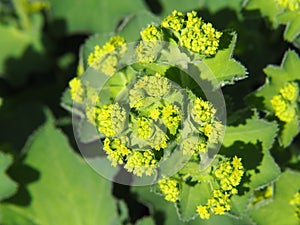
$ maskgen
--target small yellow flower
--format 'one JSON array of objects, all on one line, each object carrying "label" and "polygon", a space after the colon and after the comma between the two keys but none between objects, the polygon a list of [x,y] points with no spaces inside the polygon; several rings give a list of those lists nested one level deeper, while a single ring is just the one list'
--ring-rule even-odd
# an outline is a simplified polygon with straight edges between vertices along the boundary
[{"label": "small yellow flower", "polygon": [[83,101],[84,96],[84,92],[83,85],[81,81],[78,77],[74,77],[69,83],[71,96],[72,100],[78,103],[82,103]]},{"label": "small yellow flower", "polygon": [[296,215],[299,221],[300,219],[300,192],[298,191],[293,197],[290,201],[289,204],[295,207],[296,208],[295,211],[295,217]]},{"label": "small yellow flower", "polygon": [[139,137],[139,138],[144,140],[150,138],[151,134],[152,136],[153,130],[151,126],[151,121],[144,117],[140,117],[142,118],[138,118],[136,123],[137,125],[137,133]]},{"label": "small yellow flower", "polygon": [[181,120],[181,116],[180,116],[178,107],[170,104],[166,106],[162,109],[162,119],[168,129],[169,129],[170,133],[170,134],[175,135],[177,131],[179,124]]},{"label": "small yellow flower", "polygon": [[142,152],[138,151],[135,151],[131,154],[130,155],[127,162],[124,167],[124,168],[128,170],[128,172],[132,172],[134,175],[141,176],[144,174],[147,176],[151,176],[155,171],[157,167],[157,163],[158,163],[153,152],[151,150],[147,150]]},{"label": "small yellow flower", "polygon": [[155,27],[157,26],[150,24],[152,25],[148,25],[147,28],[146,28],[140,32],[140,34],[142,38],[143,41],[155,41],[162,40],[163,38],[163,34],[161,30],[159,29],[161,28]]},{"label": "small yellow flower", "polygon": [[300,5],[300,0],[276,0],[276,1],[281,8],[291,11],[295,11],[299,9]]},{"label": "small yellow flower", "polygon": [[175,202],[178,200],[180,191],[179,190],[179,186],[178,182],[174,179],[170,178],[167,178],[159,180],[158,184],[159,188],[167,201],[174,202]]},{"label": "small yellow flower", "polygon": [[197,205],[197,210],[196,210],[199,215],[201,219],[209,219],[211,215],[210,214],[208,210],[208,207],[206,206],[199,205],[198,207]]},{"label": "small yellow flower", "polygon": [[151,118],[156,121],[159,117],[161,113],[159,109],[157,108],[153,109],[150,113],[150,118]]},{"label": "small yellow flower", "polygon": [[120,139],[117,138],[112,140],[112,142],[109,138],[105,138],[104,143],[103,149],[106,153],[107,154],[107,158],[111,161],[111,165],[115,167],[119,164],[123,164],[124,162],[124,157],[129,155],[131,152],[131,150],[126,147],[124,143],[122,143]]},{"label": "small yellow flower", "polygon": [[120,57],[122,57],[125,53],[127,49],[125,43],[126,45],[125,39],[119,36],[114,36],[109,39],[109,40],[102,48],[98,45],[94,46],[94,50],[88,57],[88,65],[95,69],[100,71],[107,75],[111,76],[116,72],[116,68]]},{"label": "small yellow flower", "polygon": [[205,123],[210,122],[213,118],[215,114],[216,110],[213,108],[212,104],[207,101],[204,101],[204,100],[200,98],[196,98],[193,103],[192,110],[192,114],[195,120],[200,123]]},{"label": "small yellow flower", "polygon": [[287,84],[282,88],[280,89],[279,94],[273,96],[271,100],[271,104],[275,112],[275,116],[280,120],[287,123],[293,121],[296,116],[296,109],[297,105],[296,101],[299,95],[299,89],[297,84],[293,82]]}]

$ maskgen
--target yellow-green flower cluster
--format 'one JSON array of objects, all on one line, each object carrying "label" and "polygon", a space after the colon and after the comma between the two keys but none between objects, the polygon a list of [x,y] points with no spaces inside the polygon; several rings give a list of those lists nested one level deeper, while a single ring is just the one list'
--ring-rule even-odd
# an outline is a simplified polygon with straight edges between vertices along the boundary
[{"label": "yellow-green flower cluster", "polygon": [[183,16],[183,14],[175,11],[173,13],[164,19],[161,23],[162,27],[172,29],[176,32],[180,39],[181,46],[188,48],[188,49],[201,54],[209,56],[216,54],[219,46],[219,40],[223,34],[217,30],[213,27],[211,23],[205,23],[202,19],[198,17],[196,12],[194,11],[187,13],[186,17]]},{"label": "yellow-green flower cluster", "polygon": [[241,162],[241,158],[239,158],[235,156],[232,160],[231,162],[227,161],[222,163],[216,170],[214,174],[219,181],[221,189],[224,191],[228,191],[232,193],[233,194],[237,194],[237,189],[235,188],[240,182],[244,172],[243,170],[243,166]]},{"label": "yellow-green flower cluster", "polygon": [[138,80],[130,91],[129,94],[130,107],[133,108],[139,109],[145,106],[145,101],[146,101],[148,97],[154,97],[158,99],[156,100],[161,100],[161,98],[169,93],[171,87],[167,78],[161,77],[158,75],[156,76],[145,76]]},{"label": "yellow-green flower cluster", "polygon": [[298,191],[293,197],[290,201],[289,204],[295,207],[296,207],[295,212],[295,214],[300,221],[300,192]]},{"label": "yellow-green flower cluster", "polygon": [[141,37],[143,41],[155,41],[162,40],[163,38],[163,34],[160,28],[156,27],[157,26],[150,24],[152,25],[148,25],[147,28],[146,28],[140,32]]},{"label": "yellow-green flower cluster", "polygon": [[158,44],[154,41],[141,41],[137,47],[136,48],[136,59],[139,63],[143,63],[145,64],[154,62],[156,58],[160,48],[159,49],[159,44]]},{"label": "yellow-green flower cluster", "polygon": [[164,106],[162,110],[162,119],[167,128],[169,129],[170,133],[170,134],[175,135],[177,132],[178,127],[181,120],[181,118],[179,110],[175,105],[169,104],[165,106]]},{"label": "yellow-green flower cluster", "polygon": [[150,140],[149,139],[150,145],[151,147],[158,151],[167,147],[168,136],[161,130],[156,129],[154,137]]},{"label": "yellow-green flower cluster", "polygon": [[113,75],[116,71],[116,66],[117,68],[119,58],[123,56],[125,53],[127,49],[125,43],[126,45],[125,39],[122,37],[118,36],[114,36],[110,38],[110,39],[102,48],[98,45],[94,46],[94,51],[89,55],[88,60],[88,65],[95,69],[100,71],[107,75]]},{"label": "yellow-green flower cluster", "polygon": [[213,119],[216,111],[210,102],[204,100],[200,98],[196,98],[193,103],[193,106],[191,111],[192,115],[196,122],[198,122],[201,124],[209,122]]},{"label": "yellow-green flower cluster", "polygon": [[277,4],[282,8],[290,11],[294,11],[299,10],[300,4],[300,0],[276,0]]},{"label": "yellow-green flower cluster", "polygon": [[231,209],[230,204],[230,195],[226,192],[219,190],[214,190],[211,198],[209,198],[206,205],[199,205],[196,210],[199,215],[201,219],[209,219],[211,216],[211,214],[222,215],[224,214]]},{"label": "yellow-green flower cluster", "polygon": [[215,116],[216,110],[211,103],[200,98],[195,98],[192,105],[191,112],[192,116],[194,119],[199,125],[199,131],[200,131],[208,138],[208,142],[211,143],[217,143],[222,135],[224,128],[224,127],[221,122],[215,119]]},{"label": "yellow-green flower cluster", "polygon": [[178,200],[180,191],[179,190],[179,184],[175,179],[171,178],[166,178],[158,181],[158,186],[164,196],[167,201],[171,202],[175,202]]},{"label": "yellow-green flower cluster", "polygon": [[151,126],[151,121],[145,117],[141,117],[139,118],[138,118],[136,123],[137,125],[137,131],[139,138],[144,140],[150,138],[153,132],[153,130]]},{"label": "yellow-green flower cluster", "polygon": [[85,93],[83,85],[80,79],[81,78],[75,77],[69,83],[70,88],[70,92],[72,100],[78,103],[82,103],[84,99],[84,93]]},{"label": "yellow-green flower cluster", "polygon": [[116,138],[112,140],[108,138],[105,138],[104,143],[103,149],[106,153],[107,154],[107,158],[111,161],[111,165],[115,167],[119,164],[123,164],[124,162],[125,157],[129,155],[131,152],[131,150],[126,147],[124,143],[122,143],[120,139]]},{"label": "yellow-green flower cluster", "polygon": [[207,152],[207,144],[202,138],[198,137],[189,137],[191,138],[184,139],[181,144],[181,149],[183,153],[183,155],[191,155],[191,156],[199,153],[203,153]]},{"label": "yellow-green flower cluster", "polygon": [[94,114],[95,115],[90,117],[95,118],[95,123],[98,127],[98,131],[103,134],[107,137],[111,137],[116,135],[116,133],[122,129],[124,125],[125,124],[123,124],[126,119],[126,111],[121,107],[120,107],[118,103],[114,103],[116,104],[109,104],[103,105],[99,107],[95,107],[93,110]]},{"label": "yellow-green flower cluster", "polygon": [[161,23],[162,27],[167,28],[169,28],[175,31],[179,31],[183,28],[184,24],[185,21],[184,16],[182,13],[175,10],[174,10],[170,16],[169,14],[166,18],[165,17]]},{"label": "yellow-green flower cluster", "polygon": [[287,123],[293,121],[296,116],[297,105],[296,101],[299,95],[299,88],[297,84],[293,82],[288,82],[284,87],[280,89],[280,93],[276,95],[271,99],[271,103],[273,108],[275,112],[275,116],[280,120]]},{"label": "yellow-green flower cluster", "polygon": [[209,219],[212,214],[222,215],[223,214],[231,209],[230,202],[230,197],[238,193],[236,187],[240,182],[243,175],[243,167],[241,161],[241,159],[235,156],[231,162],[227,161],[221,163],[214,173],[217,179],[221,189],[214,190],[211,198],[209,198],[206,205],[199,205],[196,210],[202,219]]},{"label": "yellow-green flower cluster", "polygon": [[142,152],[138,151],[134,151],[128,158],[128,160],[124,168],[136,175],[138,176],[142,176],[144,174],[148,176],[152,175],[155,171],[157,167],[157,160],[155,159],[155,155],[151,150],[147,150]]}]

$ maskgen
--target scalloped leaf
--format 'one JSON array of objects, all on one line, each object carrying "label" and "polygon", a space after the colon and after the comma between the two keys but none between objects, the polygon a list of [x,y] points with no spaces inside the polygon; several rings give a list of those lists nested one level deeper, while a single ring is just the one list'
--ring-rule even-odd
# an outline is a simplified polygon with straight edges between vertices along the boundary
[{"label": "scalloped leaf", "polygon": [[[10,225],[20,224],[25,225],[52,225],[54,220],[56,224],[92,225],[101,224],[113,225],[120,224],[117,214],[117,209],[115,200],[111,194],[111,183],[100,176],[76,154],[70,146],[67,139],[62,132],[54,127],[54,118],[48,118],[47,123],[37,130],[27,143],[26,147],[23,152],[27,153],[24,162],[25,165],[39,172],[38,180],[26,186],[26,190],[29,192],[31,201],[29,205],[21,206],[9,202],[3,203],[0,207],[1,215],[3,224]],[[31,175],[19,171],[21,176],[26,179]]]},{"label": "scalloped leaf", "polygon": [[197,185],[192,186],[182,183],[181,187],[180,200],[177,204],[177,206],[179,214],[179,218],[183,221],[189,221],[196,218],[197,216],[196,210],[198,205],[204,205],[208,202],[207,201],[211,196],[210,192],[211,192],[210,184],[208,183],[203,182],[199,183],[195,184]]},{"label": "scalloped leaf", "polygon": [[208,8],[210,12],[214,13],[223,9],[232,9],[236,11],[236,12],[240,12],[241,11],[244,0],[210,0],[208,1],[204,1],[204,6]]},{"label": "scalloped leaf", "polygon": [[[263,104],[261,108],[264,109],[264,108],[274,113],[274,111],[271,104],[271,100],[274,95],[278,94],[280,89],[288,82],[295,81],[300,81],[300,76],[299,72],[300,64],[300,59],[296,52],[290,50],[285,53],[284,57],[280,66],[268,65],[264,70],[267,76],[266,81],[264,86],[263,86],[254,93],[254,98],[252,95],[249,100],[254,102],[261,99]],[[293,139],[299,132],[299,125],[300,125],[299,121],[295,118],[296,119],[288,123],[283,124],[283,128],[279,138],[281,144],[286,147],[291,143]]]},{"label": "scalloped leaf", "polygon": [[244,4],[246,9],[249,10],[259,10],[263,16],[267,17],[270,20],[274,27],[277,27],[278,25],[278,21],[276,20],[276,16],[278,12],[278,7],[275,2],[274,0],[245,0]]},{"label": "scalloped leaf", "polygon": [[282,24],[286,25],[286,27],[284,33],[284,39],[290,42],[294,42],[296,39],[300,34],[300,11],[295,11],[289,12],[291,11],[285,11],[287,12],[280,13],[277,17],[278,20],[280,24]]},{"label": "scalloped leaf", "polygon": [[[211,81],[217,87],[224,86],[227,84],[232,84],[236,81],[246,78],[247,72],[245,67],[240,63],[233,59],[233,52],[236,44],[237,36],[236,32],[224,32],[220,42],[220,48],[217,53],[214,57],[208,58],[203,59],[204,64],[200,64],[199,66],[201,73],[200,75],[202,79]],[[217,83],[214,82],[217,81]]]},{"label": "scalloped leaf", "polygon": [[246,9],[249,10],[259,10],[263,16],[266,16],[271,22],[274,28],[276,28],[281,24],[286,25],[284,33],[284,39],[290,42],[296,42],[293,44],[297,45],[297,37],[299,37],[300,31],[300,10],[294,11],[285,10],[281,8],[276,3],[274,0],[263,0],[265,1],[257,0],[246,0]]},{"label": "scalloped leaf", "polygon": [[295,208],[288,203],[299,190],[300,186],[300,174],[289,170],[282,173],[278,180],[275,184],[275,190],[274,197],[273,201],[260,207],[252,208],[249,212],[249,214],[257,224],[263,225],[280,224],[298,225],[299,221],[295,213]]},{"label": "scalloped leaf", "polygon": [[64,20],[66,24],[61,24],[68,32],[73,33],[87,32],[90,33],[92,32],[105,33],[113,31],[118,24],[123,18],[129,14],[134,13],[140,10],[147,10],[146,6],[143,1],[139,0],[125,0],[121,1],[117,0],[112,1],[82,0],[76,1],[76,3],[72,0],[66,0],[62,1],[58,0],[49,0],[51,7],[51,11],[53,19],[60,20]]},{"label": "scalloped leaf", "polygon": [[150,217],[145,217],[147,218],[143,218],[137,221],[136,225],[155,225],[155,224],[154,220]]},{"label": "scalloped leaf", "polygon": [[1,183],[0,192],[0,201],[9,197],[13,195],[17,190],[17,185],[14,181],[10,179],[6,173],[6,171],[11,164],[12,162],[12,158],[10,155],[0,152],[0,179]]},{"label": "scalloped leaf", "polygon": [[44,49],[42,42],[42,35],[41,31],[43,24],[43,20],[41,15],[33,15],[31,22],[32,22],[27,29],[20,29],[12,24],[4,24],[0,23],[1,42],[0,43],[1,52],[0,57],[0,77],[5,79],[13,85],[18,86],[24,84],[31,73],[40,73],[49,70],[49,63],[43,53]]}]

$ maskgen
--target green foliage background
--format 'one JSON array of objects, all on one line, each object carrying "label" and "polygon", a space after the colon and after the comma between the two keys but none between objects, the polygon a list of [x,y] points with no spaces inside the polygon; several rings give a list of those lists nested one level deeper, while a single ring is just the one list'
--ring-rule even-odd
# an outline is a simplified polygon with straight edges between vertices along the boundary
[{"label": "green foliage background", "polygon": [[[300,30],[299,14],[281,12],[271,0],[121,0],[47,0],[48,7],[30,13],[27,0],[0,0],[0,7],[0,140],[0,225],[46,225],[50,224],[69,225],[103,225],[134,224],[138,225],[225,224],[269,224],[288,225],[299,224],[292,208],[288,203],[294,193],[300,190],[299,115],[292,123],[283,124],[270,113],[270,99],[280,88],[280,84],[290,81],[300,82],[299,36]],[[231,214],[212,217],[208,222],[197,218],[189,222],[183,222],[179,219],[194,212],[188,208],[195,203],[183,197],[182,204],[175,207],[150,191],[150,187],[130,187],[110,182],[97,174],[88,166],[79,153],[73,134],[70,114],[63,109],[60,104],[63,93],[70,79],[75,76],[80,53],[86,55],[91,51],[94,45],[112,34],[122,34],[129,42],[139,39],[139,31],[149,23],[158,21],[175,9],[183,12],[195,10],[207,21],[212,22],[217,29],[234,33],[234,41],[215,58],[208,59],[206,63],[214,68],[212,72],[220,82],[227,81],[222,90],[226,100],[228,125],[221,151],[226,156],[236,156],[243,158],[251,179],[247,184],[250,191],[234,197]],[[262,188],[271,185],[275,190],[272,198],[253,206],[253,194]],[[194,190],[188,190],[184,195],[198,195],[197,186]],[[246,79],[233,83],[233,78],[245,78],[246,68],[248,74]],[[231,58],[232,54],[245,68]],[[223,64],[227,64],[227,70],[223,71]]]}]

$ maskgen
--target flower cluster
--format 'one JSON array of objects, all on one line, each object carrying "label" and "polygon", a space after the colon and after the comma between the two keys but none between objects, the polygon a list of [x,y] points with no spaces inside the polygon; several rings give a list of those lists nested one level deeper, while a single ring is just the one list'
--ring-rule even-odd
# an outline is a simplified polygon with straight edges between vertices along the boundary
[{"label": "flower cluster", "polygon": [[84,90],[83,85],[81,81],[78,77],[74,77],[69,83],[70,87],[70,92],[72,100],[78,103],[82,103],[83,101],[85,91]]},{"label": "flower cluster", "polygon": [[241,162],[241,159],[235,156],[231,161],[226,161],[220,164],[214,173],[215,177],[219,184],[220,188],[213,191],[212,197],[208,200],[206,205],[200,205],[197,207],[197,211],[201,219],[209,219],[212,214],[216,214],[221,215],[230,210],[231,209],[230,204],[230,197],[238,193],[236,187],[240,184],[243,173],[243,166]]},{"label": "flower cluster", "polygon": [[300,192],[298,191],[293,197],[290,201],[289,204],[295,207],[296,207],[295,214],[300,221]]},{"label": "flower cluster", "polygon": [[198,53],[203,54],[208,56],[216,54],[219,46],[219,40],[222,35],[222,33],[213,28],[212,24],[203,22],[202,18],[198,17],[195,11],[189,13],[185,16],[181,13],[173,10],[173,13],[164,19],[161,24],[163,28],[170,29],[174,31],[179,39],[179,43],[184,47],[188,48],[188,49]]},{"label": "flower cluster", "polygon": [[173,11],[171,15],[167,16],[161,23],[160,25],[148,25],[144,30],[140,32],[141,37],[141,41],[136,49],[136,56],[138,61],[142,63],[150,63],[154,61],[159,53],[161,48],[161,44],[160,41],[173,42],[194,52],[204,56],[211,56],[215,55],[218,49],[219,45],[219,41],[222,35],[222,33],[218,31],[213,27],[211,23],[205,23],[202,18],[198,17],[196,12],[193,11],[185,15],[180,12]]},{"label": "flower cluster", "polygon": [[277,4],[282,8],[290,11],[295,11],[299,9],[300,7],[300,0],[276,0]]},{"label": "flower cluster", "polygon": [[243,171],[243,167],[241,162],[241,158],[239,158],[235,156],[230,163],[229,161],[223,163],[216,169],[215,174],[216,178],[219,180],[221,189],[224,191],[228,191],[232,193],[233,194],[237,194],[237,189],[235,188],[240,182],[244,172]]},{"label": "flower cluster", "polygon": [[[88,82],[83,83],[79,78],[74,78],[70,83],[72,100],[84,105],[87,121],[96,127],[101,137],[105,137],[103,149],[111,162],[112,166],[123,165],[126,170],[138,176],[146,175],[149,176],[155,173],[158,166],[158,162],[163,158],[165,149],[172,143],[176,143],[183,156],[196,156],[199,160],[199,153],[207,153],[207,147],[213,133],[215,134],[215,139],[218,141],[221,135],[219,132],[223,126],[215,117],[215,110],[212,104],[178,86],[163,75],[158,73],[150,74],[142,72],[129,84],[125,100],[108,103],[101,101],[101,93],[97,92],[96,88],[90,86]],[[184,122],[191,119],[192,117],[194,121]],[[216,124],[221,125],[218,129]],[[189,112],[193,112],[191,116]]]},{"label": "flower cluster", "polygon": [[[95,127],[103,144],[103,151],[113,167],[121,166],[130,173],[138,177],[147,176],[159,177],[158,186],[167,201],[174,202],[180,200],[180,192],[181,182],[186,182],[185,178],[188,174],[175,173],[173,177],[165,178],[174,169],[168,166],[173,164],[169,160],[183,159],[197,165],[208,162],[209,150],[220,142],[224,127],[217,117],[217,112],[213,104],[206,100],[201,93],[196,94],[190,88],[188,81],[183,88],[180,83],[186,74],[178,71],[180,78],[176,78],[177,69],[171,65],[162,65],[156,62],[159,58],[160,46],[156,44],[161,41],[171,41],[185,47],[184,53],[187,58],[191,56],[187,49],[196,52],[200,57],[213,56],[217,50],[221,33],[215,30],[210,23],[205,23],[193,12],[184,15],[175,11],[158,26],[151,24],[140,33],[142,41],[133,47],[138,61],[134,64],[119,68],[123,61],[122,57],[127,51],[124,38],[117,36],[113,37],[101,47],[97,44],[87,60],[88,66],[92,67],[92,70],[87,70],[87,76],[74,78],[70,83],[70,93],[73,100],[78,103],[79,110],[84,111],[86,121]],[[208,214],[212,213],[221,214],[230,209],[229,199],[239,181],[233,179],[237,172],[233,169],[232,174],[227,171],[232,183],[232,190],[213,189],[213,196],[205,207],[199,206],[198,211],[203,213],[206,208]],[[202,176],[200,169],[200,176],[205,177],[207,183],[218,178],[211,172]],[[102,86],[97,89],[97,75],[99,75]],[[84,70],[84,62],[82,62],[80,75]],[[163,50],[172,53],[171,49],[167,48]],[[162,61],[167,55],[162,54]],[[194,182],[201,182],[195,178]],[[103,80],[107,81],[104,85]],[[94,72],[100,72],[100,75]],[[197,169],[193,172],[197,173]]]},{"label": "flower cluster", "polygon": [[130,155],[126,164],[124,167],[126,169],[130,172],[132,172],[134,175],[141,176],[145,173],[145,175],[149,176],[153,174],[155,171],[157,167],[157,160],[155,159],[155,155],[151,150],[147,150],[142,152],[138,151],[135,151]]},{"label": "flower cluster", "polygon": [[175,202],[178,200],[180,191],[179,190],[179,184],[175,179],[171,178],[166,178],[159,180],[158,185],[158,186],[167,201],[171,202]]},{"label": "flower cluster", "polygon": [[293,121],[296,115],[297,105],[296,101],[299,95],[299,89],[297,84],[293,82],[288,82],[284,87],[280,89],[280,93],[276,95],[271,99],[271,103],[273,108],[275,112],[275,116],[276,116],[282,121],[287,123]]},{"label": "flower cluster", "polygon": [[126,42],[124,38],[119,36],[114,36],[110,38],[110,39],[102,48],[98,45],[94,46],[94,51],[89,55],[88,60],[88,65],[97,70],[102,72],[107,75],[112,75],[116,72],[116,68],[118,64],[118,60],[124,55],[127,49],[125,43],[126,45]]}]

